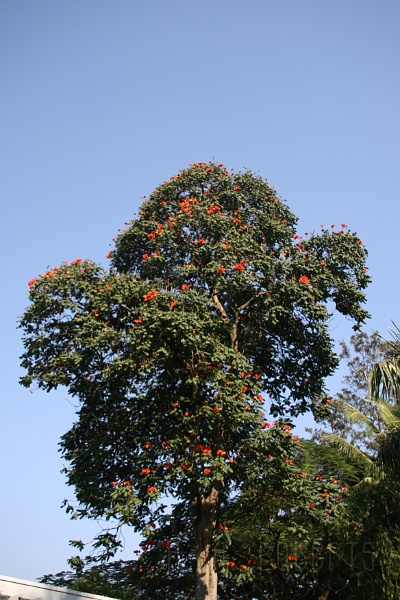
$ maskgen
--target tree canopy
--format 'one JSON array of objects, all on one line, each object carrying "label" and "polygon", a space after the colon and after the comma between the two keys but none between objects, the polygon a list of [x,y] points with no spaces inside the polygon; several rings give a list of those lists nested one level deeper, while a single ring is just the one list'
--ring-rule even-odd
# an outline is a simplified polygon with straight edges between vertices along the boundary
[{"label": "tree canopy", "polygon": [[[240,491],[249,479],[261,478],[272,441],[264,410],[277,419],[277,427],[286,427],[284,419],[316,408],[324,389],[324,380],[338,365],[328,327],[333,309],[353,320],[355,329],[366,319],[364,290],[370,280],[365,266],[366,251],[359,237],[344,224],[301,236],[296,231],[297,219],[264,179],[247,171],[232,174],[222,164],[197,163],[160,185],[142,204],[139,214],[116,237],[109,271],[82,258],[51,269],[29,282],[31,303],[21,320],[26,348],[21,361],[27,372],[21,383],[29,387],[34,381],[47,392],[61,385],[80,401],[76,423],[62,438],[61,449],[69,464],[65,474],[79,501],[78,516],[115,518],[140,530],[161,518],[169,505],[184,506],[192,524],[197,564],[196,598],[216,598],[217,578],[215,570],[213,541],[224,502]],[[111,538],[103,537],[105,547]]]}]

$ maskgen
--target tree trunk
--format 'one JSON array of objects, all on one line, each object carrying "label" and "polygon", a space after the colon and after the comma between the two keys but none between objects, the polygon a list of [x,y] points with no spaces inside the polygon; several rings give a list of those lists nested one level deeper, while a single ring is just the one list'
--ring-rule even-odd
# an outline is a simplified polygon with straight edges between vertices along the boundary
[{"label": "tree trunk", "polygon": [[213,487],[209,495],[205,496],[203,492],[198,490],[191,503],[191,514],[195,537],[196,553],[196,587],[195,600],[217,600],[217,594],[218,576],[215,567],[215,563],[212,544],[213,534],[215,530],[219,501],[219,491]]}]

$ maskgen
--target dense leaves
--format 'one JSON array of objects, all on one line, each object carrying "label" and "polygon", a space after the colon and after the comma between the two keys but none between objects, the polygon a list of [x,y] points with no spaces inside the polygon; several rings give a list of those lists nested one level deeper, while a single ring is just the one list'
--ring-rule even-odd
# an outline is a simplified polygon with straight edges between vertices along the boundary
[{"label": "dense leaves", "polygon": [[[80,258],[64,264],[29,282],[31,303],[21,320],[25,347],[22,363],[28,373],[21,381],[26,387],[34,383],[48,391],[62,384],[80,402],[77,421],[61,440],[61,449],[69,465],[66,473],[80,503],[75,515],[112,518],[143,531],[149,521],[160,522],[169,504],[184,507],[193,527],[197,558],[213,556],[212,537],[225,504],[251,481],[258,485],[272,438],[266,427],[264,402],[274,418],[298,414],[316,406],[316,398],[322,395],[324,378],[333,372],[337,363],[328,329],[331,307],[353,319],[356,328],[366,319],[363,290],[369,281],[365,266],[366,251],[358,237],[344,225],[301,236],[295,230],[296,218],[263,179],[248,172],[232,174],[221,164],[194,164],[157,188],[143,203],[139,215],[116,238],[109,271]],[[110,539],[102,539],[109,557]]]}]

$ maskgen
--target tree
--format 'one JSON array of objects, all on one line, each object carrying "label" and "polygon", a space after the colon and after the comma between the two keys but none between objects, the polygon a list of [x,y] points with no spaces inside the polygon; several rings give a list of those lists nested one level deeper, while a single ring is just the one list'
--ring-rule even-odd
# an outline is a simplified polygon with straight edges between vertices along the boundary
[{"label": "tree", "polygon": [[391,332],[392,336],[392,340],[381,340],[386,348],[386,356],[379,361],[376,361],[371,370],[369,378],[369,389],[371,397],[376,399],[381,396],[391,402],[400,403],[400,328],[394,324],[394,327]]},{"label": "tree", "polygon": [[331,405],[331,414],[326,420],[334,432],[327,434],[320,430],[313,437],[322,441],[321,451],[326,443],[330,453],[330,461],[339,452],[359,477],[358,482],[351,482],[348,507],[348,524],[344,531],[354,546],[370,549],[369,566],[365,567],[365,557],[356,554],[352,570],[346,574],[351,588],[353,584],[357,591],[356,598],[375,599],[386,598],[392,600],[400,596],[400,518],[399,505],[400,441],[399,372],[399,336],[396,328],[392,341],[385,340],[376,333],[370,335],[358,334],[350,340],[356,353],[352,358],[345,345],[350,373],[345,378],[346,386],[338,396],[337,401]]},{"label": "tree", "polygon": [[[329,590],[341,589],[346,583],[347,569],[343,569],[353,554],[344,543],[348,508],[348,487],[331,474],[338,472],[337,464],[333,461],[325,472],[317,461],[310,461],[309,441],[300,440],[292,431],[290,426],[277,423],[270,426],[269,454],[265,462],[262,479],[254,481],[250,476],[240,493],[223,503],[216,535],[214,537],[214,551],[219,572],[218,597],[222,600],[265,600],[272,597],[283,599],[317,598]],[[192,599],[195,586],[195,570],[194,541],[188,512],[183,505],[161,519],[157,526],[151,526],[133,561],[122,561],[95,565],[91,562],[82,570],[82,563],[76,563],[76,573],[61,573],[43,577],[44,582],[119,598]],[[308,473],[303,469],[306,460],[311,468]]]},{"label": "tree", "polygon": [[[275,416],[296,415],[316,406],[315,400],[323,391],[323,381],[338,365],[328,330],[329,306],[354,320],[357,329],[368,315],[362,307],[368,277],[365,266],[366,251],[360,239],[343,224],[341,229],[307,234],[303,240],[296,232],[296,218],[263,179],[248,172],[231,173],[221,164],[199,162],[159,186],[142,205],[139,215],[116,238],[109,272],[86,260],[77,259],[30,281],[30,305],[21,320],[25,349],[21,362],[28,372],[21,382],[29,387],[34,381],[47,392],[63,384],[80,402],[77,421],[61,440],[62,453],[70,465],[66,471],[69,484],[74,487],[79,506],[74,515],[112,518],[141,530],[160,520],[170,504],[190,515],[196,558],[196,599],[216,598],[217,586],[213,541],[223,504],[253,476],[262,474],[270,438],[266,430],[263,404],[266,397],[270,414]],[[115,537],[105,534],[98,541],[109,555]]]},{"label": "tree", "polygon": [[319,420],[320,427],[313,432],[313,440],[320,440],[328,428],[335,434],[346,440],[353,446],[366,450],[376,456],[377,450],[377,441],[371,432],[371,428],[365,427],[365,422],[356,422],[349,417],[349,412],[353,410],[369,419],[375,428],[380,430],[385,426],[375,403],[368,402],[369,390],[369,380],[375,365],[388,357],[388,345],[376,331],[369,334],[360,331],[351,336],[349,345],[342,340],[341,345],[340,359],[345,362],[348,372],[343,378],[343,387],[330,401],[327,409]]}]

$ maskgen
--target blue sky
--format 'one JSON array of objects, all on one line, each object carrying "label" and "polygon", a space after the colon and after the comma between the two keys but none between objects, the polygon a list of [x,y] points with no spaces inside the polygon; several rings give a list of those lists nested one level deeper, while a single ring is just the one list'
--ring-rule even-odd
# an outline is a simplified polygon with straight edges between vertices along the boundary
[{"label": "blue sky", "polygon": [[[106,265],[111,239],[136,210],[141,197],[190,163],[215,159],[236,170],[246,167],[268,179],[299,219],[299,232],[343,222],[358,233],[368,249],[372,283],[368,291],[368,308],[372,316],[365,331],[377,329],[384,334],[392,319],[399,323],[398,229],[400,220],[399,108],[400,5],[397,0],[202,0],[149,0],[145,2],[130,0],[0,0],[2,262],[1,299],[0,573],[28,580],[66,568],[66,559],[72,554],[67,540],[81,537],[88,539],[98,531],[95,523],[71,522],[60,506],[63,499],[73,495],[59,472],[63,465],[56,448],[60,437],[73,424],[74,408],[63,390],[49,395],[37,390],[32,393],[19,386],[21,344],[17,321],[27,305],[27,281],[64,260],[88,258]],[[336,340],[350,337],[349,323],[335,317],[330,327]],[[130,557],[138,542],[128,536],[125,557]],[[337,376],[329,384],[337,389],[341,381]]]}]

